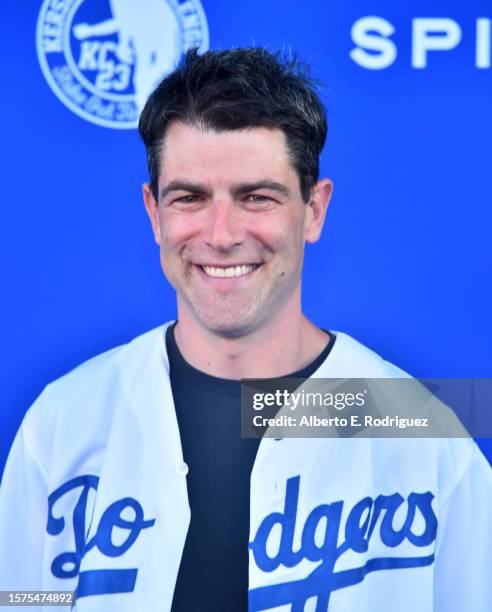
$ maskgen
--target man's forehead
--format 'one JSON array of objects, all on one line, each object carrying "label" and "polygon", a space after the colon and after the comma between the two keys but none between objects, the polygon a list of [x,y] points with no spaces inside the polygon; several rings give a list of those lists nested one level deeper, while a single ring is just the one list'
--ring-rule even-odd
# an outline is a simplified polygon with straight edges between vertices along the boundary
[{"label": "man's forehead", "polygon": [[297,176],[289,155],[285,134],[280,129],[259,127],[237,130],[213,130],[174,121],[169,127],[164,137],[160,153],[160,165],[159,182],[161,186],[172,181],[183,180],[199,183],[208,183],[222,186],[232,190],[234,185],[247,183],[255,183],[265,180],[272,182],[287,184],[296,180]]},{"label": "man's forehead", "polygon": [[181,142],[182,137],[202,138],[206,138],[210,136],[219,136],[258,137],[262,136],[277,142],[286,146],[286,139],[284,131],[278,127],[258,126],[250,126],[231,129],[211,127],[199,122],[189,122],[178,120],[170,122],[163,137],[163,141],[171,139],[175,145],[174,138]]}]

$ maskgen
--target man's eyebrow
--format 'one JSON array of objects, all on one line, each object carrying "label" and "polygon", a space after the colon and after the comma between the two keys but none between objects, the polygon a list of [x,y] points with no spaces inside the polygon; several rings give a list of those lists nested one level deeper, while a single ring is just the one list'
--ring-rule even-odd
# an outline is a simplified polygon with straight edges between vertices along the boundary
[{"label": "man's eyebrow", "polygon": [[261,180],[249,183],[242,183],[234,186],[232,191],[236,194],[242,194],[259,190],[265,189],[278,192],[286,197],[290,197],[291,193],[289,188],[285,185],[281,183],[267,179],[263,179],[265,180]]},{"label": "man's eyebrow", "polygon": [[[290,197],[291,193],[288,187],[282,183],[267,179],[263,179],[257,181],[240,183],[232,186],[232,191],[234,195],[241,195],[250,192],[265,189],[277,192],[286,197]],[[177,179],[170,182],[161,189],[159,196],[161,200],[172,191],[185,191],[197,194],[209,194],[211,190],[209,186],[201,183],[195,183],[185,180]]]},{"label": "man's eyebrow", "polygon": [[210,189],[204,184],[198,183],[194,183],[189,181],[183,180],[174,180],[163,186],[158,197],[162,199],[169,193],[175,191],[186,191],[191,192],[197,194],[204,194],[209,193]]}]

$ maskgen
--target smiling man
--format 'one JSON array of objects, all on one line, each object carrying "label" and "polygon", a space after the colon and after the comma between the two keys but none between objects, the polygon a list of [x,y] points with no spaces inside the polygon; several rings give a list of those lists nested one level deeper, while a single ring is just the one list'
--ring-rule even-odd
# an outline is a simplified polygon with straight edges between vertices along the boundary
[{"label": "smiling man", "polygon": [[[162,144],[157,188],[144,186],[144,197],[156,240],[160,246],[162,269],[177,293],[179,323],[174,330],[178,345],[191,364],[203,371],[227,378],[240,378],[246,375],[272,376],[293,371],[311,362],[328,343],[328,335],[309,322],[301,312],[301,275],[304,243],[316,241],[320,234],[332,188],[330,180],[318,181],[304,202],[298,172],[289,158],[289,145],[283,131],[277,127],[251,127],[233,131],[174,120],[167,131]],[[146,114],[145,110],[141,121],[144,138]],[[285,340],[285,344],[277,342],[280,334]],[[159,89],[150,102],[159,95]]]},{"label": "smiling man", "polygon": [[11,451],[0,491],[0,590],[74,590],[78,612],[245,611],[463,612],[489,610],[491,603],[492,478],[487,462],[470,439],[240,438],[241,378],[401,378],[407,375],[344,333],[321,330],[304,316],[300,303],[304,244],[319,239],[332,190],[332,181],[318,178],[319,157],[326,138],[326,117],[312,81],[300,66],[257,48],[188,54],[182,65],[159,85],[143,109],[139,129],[147,149],[150,182],[142,190],[164,274],[176,291],[179,318],[95,358],[46,388],[26,416]]}]

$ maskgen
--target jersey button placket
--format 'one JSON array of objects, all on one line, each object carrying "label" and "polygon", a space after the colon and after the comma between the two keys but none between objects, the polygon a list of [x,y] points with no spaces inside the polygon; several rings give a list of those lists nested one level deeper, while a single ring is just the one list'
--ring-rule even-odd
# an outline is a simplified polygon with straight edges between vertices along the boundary
[{"label": "jersey button placket", "polygon": [[176,470],[177,474],[181,476],[185,476],[188,474],[189,470],[188,465],[183,461],[179,461],[176,465]]}]

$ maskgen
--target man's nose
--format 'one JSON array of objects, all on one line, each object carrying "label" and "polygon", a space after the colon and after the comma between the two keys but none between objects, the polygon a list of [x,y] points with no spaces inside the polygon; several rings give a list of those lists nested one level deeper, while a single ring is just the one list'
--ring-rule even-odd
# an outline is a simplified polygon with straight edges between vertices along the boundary
[{"label": "man's nose", "polygon": [[207,245],[218,251],[227,251],[243,242],[243,229],[239,212],[233,201],[223,198],[218,198],[211,203],[204,233],[204,240]]}]

